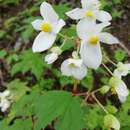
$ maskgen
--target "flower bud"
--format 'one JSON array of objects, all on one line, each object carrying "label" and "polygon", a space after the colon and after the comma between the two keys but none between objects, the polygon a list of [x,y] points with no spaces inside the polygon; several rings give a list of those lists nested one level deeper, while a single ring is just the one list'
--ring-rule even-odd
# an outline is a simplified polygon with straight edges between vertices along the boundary
[{"label": "flower bud", "polygon": [[106,85],[107,86],[103,86],[100,90],[101,95],[102,94],[106,94],[110,89],[110,87]]},{"label": "flower bud", "polygon": [[107,129],[111,129],[120,130],[120,123],[116,117],[110,114],[109,114],[105,116],[104,119],[104,127]]}]

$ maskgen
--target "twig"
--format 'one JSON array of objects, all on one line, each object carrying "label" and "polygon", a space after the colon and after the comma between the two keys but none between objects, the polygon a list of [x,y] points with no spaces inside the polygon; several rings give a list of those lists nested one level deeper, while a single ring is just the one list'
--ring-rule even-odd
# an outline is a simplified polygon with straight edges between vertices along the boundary
[{"label": "twig", "polygon": [[77,92],[78,80],[75,79],[74,81],[73,92],[74,93],[76,93]]},{"label": "twig", "polygon": [[130,58],[130,52],[123,43],[118,44],[128,53],[128,54]]},{"label": "twig", "polygon": [[106,114],[108,114],[109,113],[100,102],[93,93],[92,96],[100,107],[103,109]]},{"label": "twig", "polygon": [[109,68],[103,63],[102,64],[104,67],[109,73],[109,74],[113,76],[113,74]]}]

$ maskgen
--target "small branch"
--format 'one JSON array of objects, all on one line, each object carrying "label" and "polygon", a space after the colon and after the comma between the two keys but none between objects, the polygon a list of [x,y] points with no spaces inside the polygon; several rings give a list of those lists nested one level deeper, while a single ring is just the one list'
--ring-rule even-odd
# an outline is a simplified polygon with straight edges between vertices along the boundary
[{"label": "small branch", "polygon": [[64,39],[64,40],[60,47],[62,49],[65,44],[67,40],[68,39]]},{"label": "small branch", "polygon": [[118,44],[128,53],[128,54],[130,58],[130,52],[127,48],[123,43]]},{"label": "small branch", "polygon": [[83,93],[72,94],[75,96],[86,96],[87,94],[87,92],[83,92]]},{"label": "small branch", "polygon": [[80,48],[81,42],[79,38],[76,39],[77,52],[78,54],[80,50]]},{"label": "small branch", "polygon": [[117,66],[117,64],[113,62],[110,58],[106,57],[103,57],[107,59],[105,60],[107,60],[115,66]]},{"label": "small branch", "polygon": [[73,92],[74,93],[76,93],[77,92],[78,80],[75,79],[74,81]]},{"label": "small branch", "polygon": [[92,96],[100,107],[103,109],[106,114],[110,113],[105,109],[105,108],[96,97],[93,93]]},{"label": "small branch", "polygon": [[61,34],[63,33],[59,33],[57,34],[65,39],[70,39],[71,40],[75,38],[73,37],[69,37],[65,35]]},{"label": "small branch", "polygon": [[113,76],[113,74],[109,68],[103,63],[102,62],[103,67],[109,72],[109,74]]}]

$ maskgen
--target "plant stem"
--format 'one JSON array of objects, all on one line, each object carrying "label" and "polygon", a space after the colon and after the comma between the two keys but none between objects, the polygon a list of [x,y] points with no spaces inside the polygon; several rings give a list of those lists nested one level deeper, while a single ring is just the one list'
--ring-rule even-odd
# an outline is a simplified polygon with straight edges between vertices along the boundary
[{"label": "plant stem", "polygon": [[117,66],[117,64],[113,62],[110,58],[106,57],[105,57],[107,60],[115,66]]},{"label": "plant stem", "polygon": [[77,49],[77,55],[79,53],[80,49],[80,43],[81,45],[80,40],[81,39],[76,39]]},{"label": "plant stem", "polygon": [[106,114],[110,113],[105,109],[105,108],[96,97],[93,93],[92,95],[93,97],[99,106],[103,109]]},{"label": "plant stem", "polygon": [[69,37],[65,35],[61,34],[63,33],[59,33],[57,34],[65,39],[70,39],[71,40],[75,38],[73,37]]},{"label": "plant stem", "polygon": [[64,40],[60,47],[62,50],[62,48],[65,44],[67,39],[64,39]]},{"label": "plant stem", "polygon": [[104,67],[109,73],[109,74],[113,76],[113,74],[109,68],[103,63],[102,64]]},{"label": "plant stem", "polygon": [[74,93],[76,93],[77,92],[78,80],[75,79],[74,81],[73,92]]},{"label": "plant stem", "polygon": [[124,44],[120,43],[119,45],[128,53],[128,54],[130,58],[130,52],[126,47]]}]

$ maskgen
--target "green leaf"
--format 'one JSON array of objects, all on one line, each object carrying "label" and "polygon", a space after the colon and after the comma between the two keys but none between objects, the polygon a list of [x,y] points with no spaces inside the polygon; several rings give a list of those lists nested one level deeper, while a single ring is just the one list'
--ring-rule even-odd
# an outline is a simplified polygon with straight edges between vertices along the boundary
[{"label": "green leaf", "polygon": [[[36,116],[38,119],[36,123],[36,129],[34,130],[40,130],[41,128],[45,128],[45,126],[46,126],[54,120],[59,117],[58,124],[56,126],[57,130],[61,129],[62,130],[67,130],[65,129],[69,128],[69,130],[81,130],[83,127],[82,122],[83,124],[82,116],[83,118],[82,111],[82,110],[80,106],[80,102],[74,97],[72,97],[72,95],[70,93],[62,91],[50,91],[41,96],[37,102],[36,107],[36,112],[37,110]],[[42,104],[40,103],[43,102]]]},{"label": "green leaf", "polygon": [[0,124],[0,129],[3,130],[32,130],[32,123],[31,119],[18,119],[20,120],[15,120],[13,124],[11,125],[9,125],[5,122],[7,121],[2,121]]},{"label": "green leaf", "polygon": [[81,81],[81,85],[86,88],[90,88],[89,89],[93,87],[94,77],[93,79],[93,74],[92,70],[88,70],[87,75],[87,77]]},{"label": "green leaf", "polygon": [[92,106],[94,107],[85,106],[84,109],[85,113],[84,111],[85,118],[84,116],[85,125],[88,130],[101,130],[103,122],[103,118],[104,114],[100,107],[96,105]]},{"label": "green leaf", "polygon": [[18,5],[20,1],[21,0],[1,0],[0,3],[1,1],[3,5],[13,4],[14,5]]},{"label": "green leaf", "polygon": [[55,5],[53,6],[55,10],[58,14],[60,18],[65,19],[66,15],[65,17],[65,13],[69,11],[70,10],[72,9],[67,5],[69,4],[58,4],[60,5]]},{"label": "green leaf", "polygon": [[0,58],[4,58],[7,54],[8,53],[4,50],[0,50]]},{"label": "green leaf", "polygon": [[14,100],[17,101],[28,91],[30,90],[26,85],[27,83],[26,82],[22,82],[18,79],[16,79],[7,84],[7,88],[10,90],[13,95],[12,95]]},{"label": "green leaf", "polygon": [[77,98],[73,98],[71,102],[70,101],[70,106],[69,104],[67,109],[66,107],[66,110],[64,114],[64,116],[61,116],[56,125],[56,130],[67,130],[69,127],[69,130],[80,130],[82,129],[84,124],[83,121],[83,113],[82,113],[80,104],[78,100],[75,99]]},{"label": "green leaf", "polygon": [[6,31],[0,30],[0,39],[3,39],[6,35]]},{"label": "green leaf", "polygon": [[[76,33],[76,26],[75,25],[71,25],[70,27],[62,30],[62,34],[63,34],[68,37],[73,38],[71,37],[76,37],[77,36]],[[73,39],[66,39],[66,41],[63,47],[62,48],[63,51],[66,51],[71,49],[74,48],[75,44],[75,40]]]},{"label": "green leaf", "polygon": [[117,49],[119,50],[116,50],[114,55],[115,59],[119,62],[123,61],[125,59],[127,55],[125,51],[121,49]]},{"label": "green leaf", "polygon": [[21,116],[26,117],[26,116],[30,116],[35,114],[35,103],[39,100],[40,94],[38,86],[35,86],[30,93],[25,95],[20,98],[20,100],[16,101],[18,102],[13,103],[11,110],[11,111],[8,117],[9,117],[9,120],[14,119],[12,118],[19,116],[17,117]]},{"label": "green leaf", "polygon": [[12,76],[13,75],[19,72],[25,73],[26,72],[31,71],[33,75],[34,74],[38,80],[39,79],[40,79],[43,73],[44,64],[45,64],[43,60],[42,61],[42,56],[39,54],[34,53],[30,50],[27,50],[25,51],[21,54],[19,59],[21,60],[13,66],[11,72]]},{"label": "green leaf", "polygon": [[[127,98],[126,102],[122,105],[119,112],[118,113],[118,117],[120,120],[122,128],[123,127],[122,130],[125,130],[123,128],[125,127],[126,128],[130,128],[130,119],[129,121],[130,117],[130,94]],[[126,129],[126,130],[127,130],[128,129]]]},{"label": "green leaf", "polygon": [[33,27],[31,25],[27,25],[23,27],[27,28],[23,31],[22,31],[21,35],[23,40],[26,42],[27,42],[32,38],[34,31]]}]

